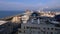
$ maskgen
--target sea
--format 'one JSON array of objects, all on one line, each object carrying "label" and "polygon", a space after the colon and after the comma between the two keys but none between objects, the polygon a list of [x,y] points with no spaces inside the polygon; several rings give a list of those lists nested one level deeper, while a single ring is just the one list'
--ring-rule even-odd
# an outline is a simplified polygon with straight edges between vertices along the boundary
[{"label": "sea", "polygon": [[6,18],[4,17],[12,16],[24,13],[26,11],[0,11],[0,18]]}]

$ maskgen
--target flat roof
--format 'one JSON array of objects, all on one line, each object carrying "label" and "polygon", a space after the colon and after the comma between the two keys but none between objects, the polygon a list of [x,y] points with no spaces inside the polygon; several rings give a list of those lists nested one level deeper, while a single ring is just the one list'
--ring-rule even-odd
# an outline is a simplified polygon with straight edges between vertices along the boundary
[{"label": "flat roof", "polygon": [[7,21],[0,21],[0,25],[7,23]]}]

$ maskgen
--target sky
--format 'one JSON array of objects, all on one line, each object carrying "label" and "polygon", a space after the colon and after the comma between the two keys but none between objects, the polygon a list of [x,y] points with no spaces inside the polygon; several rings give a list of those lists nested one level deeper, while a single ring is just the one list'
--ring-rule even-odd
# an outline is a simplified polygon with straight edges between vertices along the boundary
[{"label": "sky", "polygon": [[24,10],[28,9],[35,10],[45,8],[59,8],[60,6],[60,0],[0,0],[0,10]]}]

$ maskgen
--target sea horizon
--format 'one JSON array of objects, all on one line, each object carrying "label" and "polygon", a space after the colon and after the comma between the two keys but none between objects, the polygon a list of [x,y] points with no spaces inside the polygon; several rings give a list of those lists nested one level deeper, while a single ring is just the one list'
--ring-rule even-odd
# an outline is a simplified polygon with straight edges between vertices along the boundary
[{"label": "sea horizon", "polygon": [[24,11],[0,11],[0,18],[2,18],[10,16],[16,15],[24,13]]}]

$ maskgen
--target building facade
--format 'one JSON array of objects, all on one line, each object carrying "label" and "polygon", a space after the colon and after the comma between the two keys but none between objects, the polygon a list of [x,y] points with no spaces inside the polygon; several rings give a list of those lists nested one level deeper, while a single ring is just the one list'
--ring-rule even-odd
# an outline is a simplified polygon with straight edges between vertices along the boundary
[{"label": "building facade", "polygon": [[2,21],[4,22],[0,22],[4,24],[0,25],[0,34],[11,34],[13,31],[13,27],[11,22]]},{"label": "building facade", "polygon": [[[44,19],[40,17],[36,17],[34,13],[34,16],[31,16],[29,20],[28,19],[27,23],[23,23],[21,24],[21,28],[18,29],[18,34],[60,34],[60,27],[56,27],[55,25],[57,24],[52,24],[49,22],[45,22],[48,20],[44,18]],[[32,19],[32,17],[33,17],[33,18]]]}]

